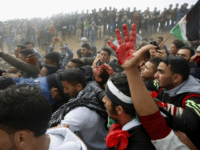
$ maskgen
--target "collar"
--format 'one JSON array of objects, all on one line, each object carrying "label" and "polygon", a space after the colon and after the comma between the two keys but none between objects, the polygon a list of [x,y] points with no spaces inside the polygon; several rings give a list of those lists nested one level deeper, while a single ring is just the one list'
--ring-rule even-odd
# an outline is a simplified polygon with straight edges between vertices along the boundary
[{"label": "collar", "polygon": [[166,90],[168,89],[163,88],[164,92],[168,94],[170,98],[171,97],[177,96],[176,95],[176,93],[186,84],[187,80],[185,81],[178,86],[168,91]]},{"label": "collar", "polygon": [[122,127],[122,130],[126,130],[126,131],[136,126],[138,126],[142,124],[135,118],[133,119],[126,124]]}]

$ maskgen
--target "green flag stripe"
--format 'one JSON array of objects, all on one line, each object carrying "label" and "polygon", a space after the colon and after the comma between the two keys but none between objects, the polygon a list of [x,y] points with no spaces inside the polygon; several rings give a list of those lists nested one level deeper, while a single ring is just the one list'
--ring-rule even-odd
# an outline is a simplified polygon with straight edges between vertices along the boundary
[{"label": "green flag stripe", "polygon": [[179,40],[184,41],[183,37],[182,36],[181,30],[179,24],[177,24],[170,32],[173,36],[177,37]]}]

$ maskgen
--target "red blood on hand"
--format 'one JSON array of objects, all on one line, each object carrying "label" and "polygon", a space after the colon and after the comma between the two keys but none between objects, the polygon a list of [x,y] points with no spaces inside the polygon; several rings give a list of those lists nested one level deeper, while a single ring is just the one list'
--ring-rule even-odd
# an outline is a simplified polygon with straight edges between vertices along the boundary
[{"label": "red blood on hand", "polygon": [[195,59],[193,60],[197,63],[200,63],[200,55],[197,55]]},{"label": "red blood on hand", "polygon": [[131,35],[129,39],[129,33],[128,28],[126,24],[124,24],[123,27],[124,33],[124,37],[125,41],[124,43],[120,33],[119,29],[116,30],[117,38],[118,38],[118,42],[120,46],[118,47],[114,45],[111,41],[108,41],[108,43],[116,52],[118,59],[119,62],[122,66],[126,61],[127,60],[131,59],[134,55],[132,54],[135,52],[134,45],[135,47],[136,31],[136,24],[132,25],[131,30]]}]

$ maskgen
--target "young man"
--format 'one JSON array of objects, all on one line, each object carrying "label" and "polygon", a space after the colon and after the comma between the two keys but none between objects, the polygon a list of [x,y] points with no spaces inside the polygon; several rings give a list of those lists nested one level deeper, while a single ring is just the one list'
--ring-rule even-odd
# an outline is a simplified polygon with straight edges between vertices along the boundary
[{"label": "young man", "polygon": [[108,48],[102,48],[102,50],[100,54],[100,59],[98,60],[96,64],[97,66],[101,66],[103,64],[108,64],[110,62],[111,54],[111,50]]},{"label": "young man", "polygon": [[90,45],[88,44],[83,44],[81,47],[81,54],[82,56],[80,57],[92,57],[92,54],[90,52]]},{"label": "young man", "polygon": [[27,49],[32,49],[34,54],[37,58],[38,59],[38,63],[41,65],[43,61],[43,59],[41,55],[39,53],[34,47],[34,46],[33,42],[26,42],[25,45]]},{"label": "young man", "polygon": [[141,71],[140,75],[143,81],[150,81],[155,79],[154,76],[157,71],[157,68],[161,60],[160,58],[151,58],[141,67]]},{"label": "young man", "polygon": [[59,128],[51,129],[47,131],[49,121],[51,117],[51,107],[47,100],[41,93],[39,89],[33,86],[25,84],[21,84],[14,86],[5,90],[1,92],[1,100],[0,107],[3,113],[0,114],[0,149],[7,150],[13,149],[18,150],[25,150],[30,149],[39,150],[72,149],[79,150],[83,149],[86,150],[86,148],[81,140],[69,130],[65,128]]},{"label": "young man", "polygon": [[71,49],[66,45],[68,44],[63,44],[63,41],[62,40],[55,37],[52,39],[52,45],[50,46],[51,48],[51,53],[54,49],[55,43],[59,41],[60,43],[60,51],[59,53],[61,57],[60,60],[60,64],[63,66],[67,66],[68,62],[69,64],[70,59],[74,58],[73,57],[73,53]]},{"label": "young man", "polygon": [[176,56],[180,56],[185,58],[188,62],[190,67],[190,75],[191,75],[196,78],[200,79],[200,68],[199,63],[198,65],[195,61],[195,57],[196,59],[197,55],[196,56],[194,51],[191,47],[183,47],[181,48],[180,48],[176,55]]},{"label": "young man", "polygon": [[41,70],[40,71],[40,75],[39,73],[38,77],[44,77],[50,75],[54,73],[59,69],[54,65],[45,64]]},{"label": "young man", "polygon": [[[160,45],[163,41],[163,37],[158,37],[157,40],[157,44],[160,46]],[[167,55],[169,55],[168,49],[167,49],[166,45],[163,45],[163,49],[164,49]],[[160,48],[161,48],[162,47],[160,47]]]},{"label": "young man", "polygon": [[64,66],[61,65],[60,62],[61,57],[59,53],[57,52],[53,52],[55,51],[51,52],[45,55],[44,57],[45,59],[44,60],[44,64],[48,64],[57,66],[59,70],[60,69],[64,69]]},{"label": "young man", "polygon": [[180,48],[184,46],[184,43],[181,41],[177,39],[173,41],[171,45],[171,47],[169,53],[175,56],[176,56],[176,55]]},{"label": "young man", "polygon": [[[136,112],[132,102],[128,83],[127,78],[125,73],[117,73],[113,75],[112,75],[108,81],[107,84],[105,91],[106,95],[103,99],[104,104],[109,117],[113,119],[118,123],[120,124],[121,128],[121,130],[126,131],[127,131],[129,135],[127,139],[128,139],[128,142],[126,150],[138,149],[139,150],[151,149],[154,150],[155,148],[152,144],[149,136],[146,132],[145,130],[136,118]],[[116,145],[112,145],[112,141],[114,144],[118,140],[114,141],[114,136],[116,136],[116,139],[120,139],[119,135],[115,134],[115,130],[109,133],[106,139],[107,146],[110,148],[115,146],[119,146],[117,142]],[[116,124],[112,125],[110,130],[112,130],[112,126]]]},{"label": "young man", "polygon": [[23,72],[22,75],[25,78],[31,78],[29,77],[35,78],[37,77],[40,71],[40,68],[36,65],[36,61],[35,64],[33,64],[29,62],[28,63],[29,57],[27,57],[33,54],[33,50],[29,49],[24,49],[19,52],[19,59],[3,52],[0,52],[0,57],[2,58],[7,62],[16,68]]},{"label": "young man", "polygon": [[83,66],[83,61],[77,58],[73,58],[75,59],[71,59],[67,66],[66,65],[65,69],[74,68],[79,68]]},{"label": "young man", "polygon": [[[155,76],[155,80],[147,85],[148,90],[155,91],[159,93],[158,98],[159,99],[158,104],[163,107],[167,109],[172,115],[170,120],[169,127],[175,130],[179,130],[185,133],[195,145],[199,149],[200,146],[198,141],[195,137],[195,135],[200,133],[199,123],[200,119],[199,114],[200,94],[200,84],[193,76],[189,76],[190,72],[190,68],[188,63],[185,58],[176,56],[171,56],[163,58],[162,57],[162,61],[159,65],[157,69],[158,70]],[[187,98],[188,95],[192,95],[191,96]]]},{"label": "young man", "polygon": [[[19,56],[19,51],[26,48],[26,47],[21,45],[17,45],[14,51],[14,55],[15,55],[17,59]],[[6,71],[9,73],[15,73],[21,71],[15,68],[16,67],[11,67]]]},{"label": "young man", "polygon": [[84,75],[79,68],[73,68],[64,70],[60,74],[60,79],[64,88],[64,92],[69,95],[70,99],[67,103],[63,105],[53,114],[50,122],[49,123],[49,127],[57,126],[55,125],[60,124],[63,126],[68,127],[71,131],[76,133],[84,142],[88,148],[88,150],[106,150],[106,144],[104,140],[106,136],[105,121],[106,114],[105,109],[101,101],[104,95],[104,94],[97,85],[91,84],[86,85],[86,81]]}]

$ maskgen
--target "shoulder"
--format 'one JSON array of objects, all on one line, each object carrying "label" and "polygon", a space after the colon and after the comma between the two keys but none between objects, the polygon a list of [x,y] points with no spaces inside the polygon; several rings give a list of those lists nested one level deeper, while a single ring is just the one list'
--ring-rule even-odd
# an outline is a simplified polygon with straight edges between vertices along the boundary
[{"label": "shoulder", "polygon": [[154,147],[148,134],[145,130],[142,125],[138,125],[140,126],[137,126],[127,131],[132,135],[130,136],[132,137],[128,138],[129,142],[129,144],[127,148],[127,150],[131,150],[135,149],[146,150],[146,149],[151,150],[155,150],[155,147]]}]

